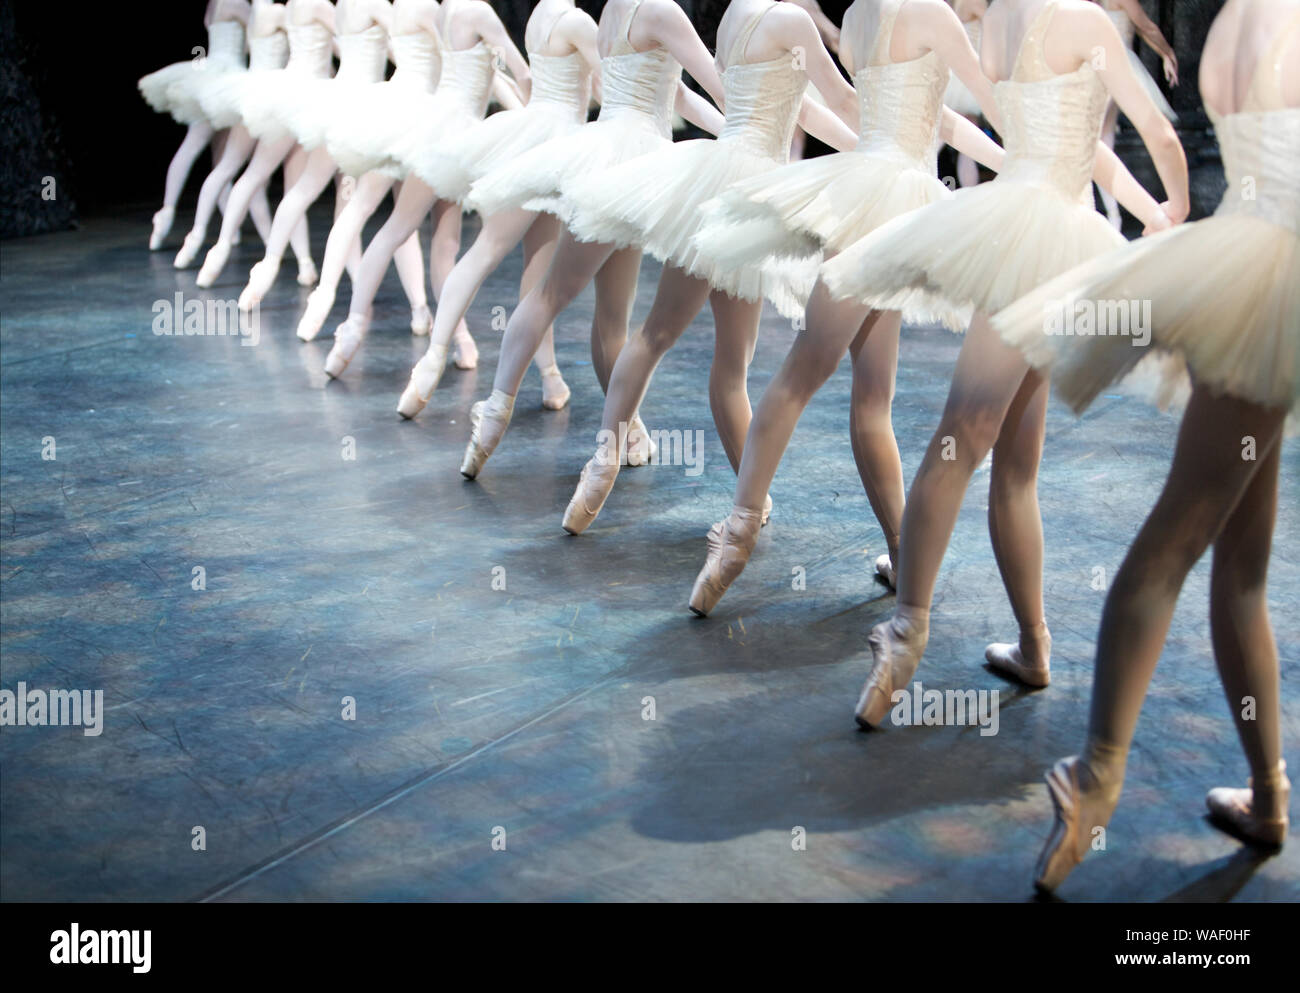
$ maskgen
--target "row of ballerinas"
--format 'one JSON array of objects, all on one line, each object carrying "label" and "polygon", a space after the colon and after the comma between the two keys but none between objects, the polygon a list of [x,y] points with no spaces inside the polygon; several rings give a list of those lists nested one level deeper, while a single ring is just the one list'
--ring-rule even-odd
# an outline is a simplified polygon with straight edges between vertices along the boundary
[{"label": "row of ballerinas", "polygon": [[[1051,644],[1043,600],[1043,533],[1036,492],[1049,385],[1078,412],[1116,380],[1166,395],[1190,373],[1190,392],[1168,482],[1116,576],[1103,612],[1088,733],[1081,755],[1059,761],[1046,776],[1056,819],[1035,876],[1041,889],[1057,887],[1116,808],[1139,712],[1187,572],[1213,543],[1211,617],[1215,655],[1252,774],[1247,789],[1213,789],[1206,800],[1218,821],[1251,843],[1279,845],[1287,833],[1289,785],[1282,756],[1277,654],[1267,610],[1266,584],[1285,420],[1300,407],[1300,190],[1291,167],[1300,150],[1300,4],[1295,0],[1228,0],[1212,26],[1200,64],[1200,87],[1222,147],[1229,188],[1213,217],[1190,224],[1187,161],[1169,120],[1135,70],[1115,21],[1087,0],[993,0],[983,18],[978,52],[953,9],[938,0],[858,0],[845,13],[838,44],[847,84],[808,14],[793,3],[733,0],[719,24],[715,59],[672,0],[609,0],[596,24],[565,0],[541,0],[527,24],[527,59],[505,48],[524,105],[481,121],[500,24],[478,0],[443,0],[436,19],[443,73],[430,102],[388,113],[350,87],[320,99],[337,110],[323,145],[338,165],[402,181],[394,210],[357,265],[348,317],[336,333],[326,370],[339,377],[364,341],[379,277],[429,212],[479,211],[483,229],[441,284],[428,347],[398,404],[403,417],[416,417],[438,385],[453,336],[484,279],[520,241],[526,258],[520,301],[506,327],[491,395],[473,405],[462,474],[476,479],[505,438],[527,367],[548,344],[553,321],[589,283],[595,290],[591,361],[606,398],[598,442],[562,519],[567,532],[584,533],[604,507],[622,469],[652,458],[639,410],[658,362],[708,303],[716,331],[708,394],[719,437],[738,478],[733,511],[708,532],[706,560],[690,594],[690,610],[706,616],[741,575],[773,506],[767,492],[802,411],[848,353],[852,370],[851,438],[855,461],[888,547],[875,570],[898,594],[893,615],[870,632],[870,670],[854,711],[859,725],[877,727],[918,670],[927,643],[934,586],[971,475],[992,452],[988,528],[1020,633],[985,650],[991,667],[1034,688],[1049,685]],[[964,335],[940,423],[908,491],[890,419],[901,325],[936,321]],[[1121,335],[1052,335],[1046,315],[1074,311],[1076,303],[1148,299],[1154,328],[1149,348]],[[807,322],[754,412],[745,385],[764,301]],[[1145,142],[1166,193],[1158,203],[1099,139],[1112,100]],[[936,176],[936,150],[944,141],[998,174],[992,181],[952,193]],[[1130,244],[1091,205],[1094,180],[1144,223],[1144,237]],[[634,334],[627,333],[643,253],[664,265],[649,314]],[[378,5],[341,0],[343,75]],[[942,103],[952,73],[974,96],[1002,146]],[[785,162],[796,124],[838,150],[819,159]],[[673,143],[673,109],[716,137]],[[298,334],[313,338],[327,308],[314,294]],[[583,124],[589,82],[600,93],[600,117]],[[314,0],[289,0],[287,16],[318,7]],[[281,118],[308,114],[305,94]],[[684,69],[709,99],[683,87]]]}]

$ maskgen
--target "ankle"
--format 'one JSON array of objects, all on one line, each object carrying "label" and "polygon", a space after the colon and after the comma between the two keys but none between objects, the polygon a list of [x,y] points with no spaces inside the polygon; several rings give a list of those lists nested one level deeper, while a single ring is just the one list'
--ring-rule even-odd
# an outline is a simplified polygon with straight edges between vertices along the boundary
[{"label": "ankle", "polygon": [[1126,771],[1127,749],[1089,739],[1080,758],[1078,774],[1080,787],[1085,791],[1118,797],[1124,781]]},{"label": "ankle", "polygon": [[1052,638],[1049,630],[1045,622],[1041,621],[1029,627],[1022,627],[1020,632],[1019,643],[1022,659],[1027,663],[1039,666],[1049,665],[1052,643]]},{"label": "ankle", "polygon": [[928,638],[929,618],[930,612],[928,608],[899,604],[890,620],[891,627],[898,638],[904,641],[924,640]]}]

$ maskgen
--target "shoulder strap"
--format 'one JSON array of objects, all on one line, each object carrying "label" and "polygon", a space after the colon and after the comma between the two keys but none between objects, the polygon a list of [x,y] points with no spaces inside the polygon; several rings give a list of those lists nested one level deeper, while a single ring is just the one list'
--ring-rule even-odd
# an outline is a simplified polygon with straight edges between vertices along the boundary
[{"label": "shoulder strap", "polygon": [[753,15],[731,47],[726,64],[728,66],[736,64],[742,60],[752,35],[762,20],[771,9],[776,6],[775,2],[769,4]]}]

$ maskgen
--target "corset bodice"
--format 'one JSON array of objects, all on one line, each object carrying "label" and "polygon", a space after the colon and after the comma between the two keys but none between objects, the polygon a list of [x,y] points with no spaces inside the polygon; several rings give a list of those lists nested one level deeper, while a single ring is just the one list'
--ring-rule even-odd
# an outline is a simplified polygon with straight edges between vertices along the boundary
[{"label": "corset bodice", "polygon": [[330,75],[332,64],[332,36],[328,28],[317,20],[305,24],[289,24],[287,28],[290,52],[288,66],[289,70],[301,74],[324,79]]},{"label": "corset bodice", "polygon": [[387,34],[379,24],[372,24],[363,31],[343,34],[338,37],[340,53],[340,66],[336,79],[357,84],[375,83],[383,80],[387,61]]},{"label": "corset bodice", "polygon": [[796,67],[794,58],[784,55],[774,59],[752,63],[737,63],[728,66],[723,75],[726,112],[724,128],[718,137],[718,141],[739,142],[750,152],[785,163],[807,83],[806,71]]},{"label": "corset bodice", "polygon": [[672,132],[672,112],[681,75],[681,66],[665,49],[656,48],[646,52],[630,51],[608,55],[602,59],[603,100],[600,115],[601,119],[628,113],[643,115],[649,119],[649,124],[665,137],[670,137]]},{"label": "corset bodice", "polygon": [[1090,65],[1084,64],[1074,72],[1036,81],[1005,80],[994,85],[994,94],[1004,125],[1002,133],[1006,155],[999,177],[1037,182],[1055,187],[1065,196],[1082,200],[1088,196],[1102,120],[1108,97],[1107,91]]},{"label": "corset bodice", "polygon": [[575,117],[580,120],[584,119],[590,98],[590,74],[581,55],[576,52],[563,56],[550,56],[534,53],[529,54],[530,73],[532,77],[530,105],[540,103],[551,104],[573,110]]},{"label": "corset bodice", "polygon": [[281,69],[288,63],[288,37],[284,31],[276,31],[272,34],[260,37],[250,37],[248,42],[250,53],[250,69],[264,71]]},{"label": "corset bodice", "polygon": [[939,136],[944,94],[949,77],[936,53],[932,52],[911,61],[867,66],[857,72],[854,81],[858,93],[861,128],[859,151],[902,157],[910,165],[932,170],[940,141]]},{"label": "corset bodice", "polygon": [[404,86],[408,85],[432,93],[437,86],[441,70],[441,56],[437,41],[432,35],[424,31],[394,34],[391,39],[397,66],[392,78],[393,82]]},{"label": "corset bodice", "polygon": [[1296,162],[1300,160],[1300,108],[1284,108],[1267,111],[1242,111],[1221,118],[1211,114],[1219,141],[1227,180],[1227,187],[1216,213],[1248,214],[1283,227],[1300,235],[1300,183],[1296,178]]},{"label": "corset bodice", "polygon": [[207,58],[214,66],[227,67],[243,66],[244,62],[245,30],[243,24],[238,21],[227,20],[212,23],[208,28],[208,39]]},{"label": "corset bodice", "polygon": [[485,44],[480,42],[470,48],[459,50],[444,49],[442,53],[442,70],[438,87],[439,98],[453,101],[476,115],[481,115],[485,110],[488,102],[494,71],[491,52]]}]

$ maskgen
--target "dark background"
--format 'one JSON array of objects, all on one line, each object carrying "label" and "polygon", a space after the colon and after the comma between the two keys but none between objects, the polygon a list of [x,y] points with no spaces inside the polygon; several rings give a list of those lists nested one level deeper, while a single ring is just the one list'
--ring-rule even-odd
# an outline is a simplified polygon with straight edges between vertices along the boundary
[{"label": "dark background", "polygon": [[[57,5],[28,0],[0,5],[0,129],[5,145],[0,170],[0,238],[73,227],[78,217],[160,202],[165,169],[185,130],[166,116],[152,112],[136,91],[137,78],[166,64],[189,59],[192,46],[204,44],[203,0],[167,0],[124,5],[98,2]],[[1216,147],[1196,91],[1198,55],[1208,27],[1223,0],[1144,0],[1145,5],[1179,53],[1183,84],[1168,96],[1181,117],[1179,129],[1193,166],[1196,215],[1212,208],[1223,186]],[[726,0],[679,0],[711,48]],[[1139,142],[1122,132],[1117,147],[1141,180],[1159,188]],[[518,42],[532,4],[529,0],[497,0],[495,5]],[[196,165],[186,194],[193,198],[205,172],[206,157]],[[848,0],[824,0],[823,9],[838,23]],[[45,177],[53,177],[58,195],[52,201],[40,197]],[[578,5],[598,18],[605,0],[580,0]],[[1143,57],[1160,79],[1158,59],[1143,46]],[[952,173],[945,160],[940,173]],[[810,141],[810,155],[820,150]]]}]

